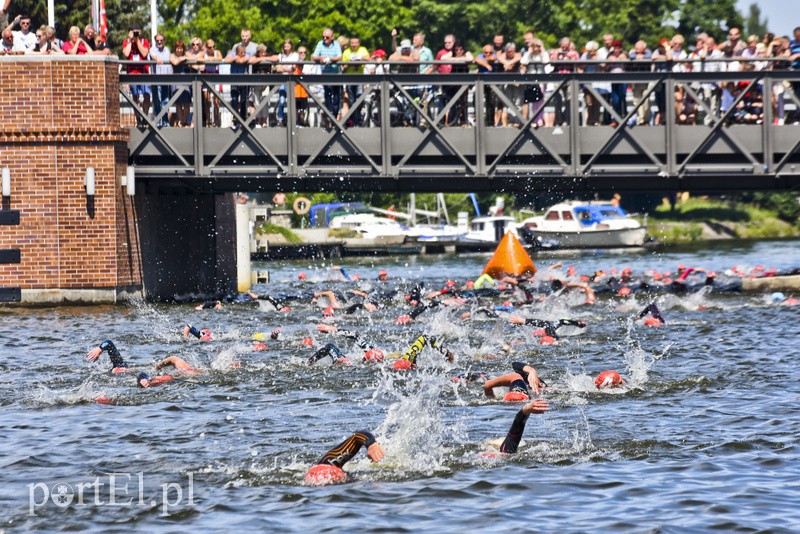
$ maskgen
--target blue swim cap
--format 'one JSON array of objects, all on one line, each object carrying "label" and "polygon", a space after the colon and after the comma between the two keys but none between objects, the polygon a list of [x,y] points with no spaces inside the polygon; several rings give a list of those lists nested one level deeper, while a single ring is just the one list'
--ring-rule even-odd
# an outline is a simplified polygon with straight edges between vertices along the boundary
[{"label": "blue swim cap", "polygon": [[785,295],[781,292],[773,292],[770,297],[773,302],[778,302],[782,301],[786,299]]},{"label": "blue swim cap", "polygon": [[141,380],[150,380],[150,376],[145,372],[140,372],[137,376],[137,384],[139,387],[143,387],[141,384]]}]

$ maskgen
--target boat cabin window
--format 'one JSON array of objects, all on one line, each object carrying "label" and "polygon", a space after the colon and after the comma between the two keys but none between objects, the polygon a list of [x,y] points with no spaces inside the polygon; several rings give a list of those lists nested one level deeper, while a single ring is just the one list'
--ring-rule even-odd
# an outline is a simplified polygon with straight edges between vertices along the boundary
[{"label": "boat cabin window", "polygon": [[622,218],[621,214],[619,213],[617,209],[604,209],[600,211],[603,217],[603,218],[614,219],[618,218]]},{"label": "boat cabin window", "polygon": [[557,211],[553,210],[551,211],[550,211],[546,214],[545,219],[549,221],[554,221],[559,220],[559,214]]},{"label": "boat cabin window", "polygon": [[591,218],[591,214],[587,211],[582,211],[578,213],[578,216],[581,221],[585,221],[590,219]]},{"label": "boat cabin window", "polygon": [[562,220],[570,220],[568,221],[574,220],[573,216],[571,211],[563,211],[562,210],[561,215]]},{"label": "boat cabin window", "polygon": [[482,222],[477,222],[472,224],[472,231],[482,231],[484,228],[484,223]]}]

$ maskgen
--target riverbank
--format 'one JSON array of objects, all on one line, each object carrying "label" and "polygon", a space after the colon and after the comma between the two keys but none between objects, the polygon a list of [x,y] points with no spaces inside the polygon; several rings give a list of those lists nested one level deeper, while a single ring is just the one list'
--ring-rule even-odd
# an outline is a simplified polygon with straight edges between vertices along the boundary
[{"label": "riverbank", "polygon": [[648,235],[667,245],[707,241],[739,239],[776,239],[800,237],[800,225],[782,219],[778,211],[765,208],[755,204],[702,198],[683,200],[672,210],[669,205],[661,205],[648,219]]}]

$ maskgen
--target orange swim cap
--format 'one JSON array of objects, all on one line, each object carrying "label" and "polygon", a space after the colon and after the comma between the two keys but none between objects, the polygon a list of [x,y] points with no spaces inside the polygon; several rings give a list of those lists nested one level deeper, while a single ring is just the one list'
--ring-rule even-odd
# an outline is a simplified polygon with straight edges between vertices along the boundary
[{"label": "orange swim cap", "polygon": [[253,344],[253,351],[264,351],[268,350],[268,348],[266,344],[258,342]]},{"label": "orange swim cap", "polygon": [[411,370],[412,366],[411,362],[406,359],[402,358],[395,361],[392,366],[392,370]]},{"label": "orange swim cap", "polygon": [[306,484],[319,486],[344,482],[347,477],[347,475],[341,468],[327,464],[321,464],[311,467],[307,472],[304,479]]},{"label": "orange swim cap", "polygon": [[212,334],[210,330],[208,329],[202,329],[200,332],[200,341],[212,341]]},{"label": "orange swim cap", "polygon": [[329,306],[323,310],[323,316],[330,317],[332,317],[334,314],[334,310],[332,306]]},{"label": "orange swim cap", "polygon": [[619,289],[618,296],[623,296],[621,297],[628,296],[631,294],[631,289],[628,287],[623,287]]},{"label": "orange swim cap", "polygon": [[595,380],[595,385],[597,389],[602,389],[608,387],[614,388],[620,386],[623,382],[622,378],[618,372],[612,370],[608,370],[600,373]]},{"label": "orange swim cap", "polygon": [[545,335],[541,337],[540,344],[543,345],[549,345],[556,344],[557,340],[553,337],[546,335]]},{"label": "orange swim cap", "polygon": [[410,316],[405,314],[397,317],[396,322],[397,325],[401,325],[409,323],[412,320]]},{"label": "orange swim cap", "polygon": [[657,319],[653,317],[649,317],[644,320],[643,325],[651,327],[659,327],[661,326],[661,322]]},{"label": "orange swim cap", "polygon": [[533,330],[531,333],[532,336],[539,337],[547,335],[545,329],[541,328],[539,329]]},{"label": "orange swim cap", "polygon": [[384,359],[384,352],[379,349],[371,349],[365,352],[364,361],[369,361],[382,362]]},{"label": "orange swim cap", "polygon": [[313,346],[314,344],[314,342],[313,338],[309,337],[307,337],[302,340],[302,344],[308,346]]},{"label": "orange swim cap", "polygon": [[302,272],[298,274],[298,279],[301,280],[306,280],[307,278],[307,277],[306,273]]},{"label": "orange swim cap", "polygon": [[524,393],[517,391],[510,391],[504,396],[503,400],[507,402],[525,402],[530,400],[529,396]]}]

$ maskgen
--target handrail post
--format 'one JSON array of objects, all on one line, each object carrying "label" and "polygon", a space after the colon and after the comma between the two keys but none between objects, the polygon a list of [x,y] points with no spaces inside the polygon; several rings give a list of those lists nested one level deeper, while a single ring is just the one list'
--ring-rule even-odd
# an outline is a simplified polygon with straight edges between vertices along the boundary
[{"label": "handrail post", "polygon": [[380,114],[379,125],[380,129],[382,173],[386,177],[392,176],[392,166],[391,157],[392,153],[391,146],[391,137],[390,133],[391,123],[390,98],[390,84],[387,80],[386,75],[384,75],[380,83]]},{"label": "handrail post", "polygon": [[200,176],[205,176],[205,166],[203,150],[204,142],[203,98],[202,89],[202,80],[195,74],[192,83],[193,113],[194,134],[193,137],[194,161],[195,175]]},{"label": "handrail post", "polygon": [[665,78],[665,107],[663,120],[665,129],[665,152],[667,173],[670,177],[674,176],[676,164],[676,156],[674,143],[677,124],[676,118],[675,99],[675,80],[671,77]]},{"label": "handrail post", "polygon": [[579,84],[575,74],[569,74],[570,78],[568,86],[569,110],[570,117],[569,130],[570,156],[570,171],[573,176],[577,176],[580,165],[580,152],[579,139],[580,109]]},{"label": "handrail post", "polygon": [[478,175],[483,176],[486,174],[486,158],[485,135],[486,130],[484,102],[485,90],[484,80],[479,77],[476,82],[476,89],[474,98],[475,120],[475,143],[476,165],[476,171]]},{"label": "handrail post", "polygon": [[288,173],[293,177],[297,175],[297,169],[298,157],[296,149],[295,135],[297,127],[297,111],[295,96],[295,91],[296,81],[293,74],[287,81],[286,86],[287,95],[286,96],[286,119],[287,161]]},{"label": "handrail post", "polygon": [[763,112],[762,133],[763,171],[770,174],[774,172],[774,155],[773,151],[774,147],[773,138],[773,122],[774,118],[772,105],[773,87],[773,80],[771,76],[767,75],[763,80],[762,91]]}]

